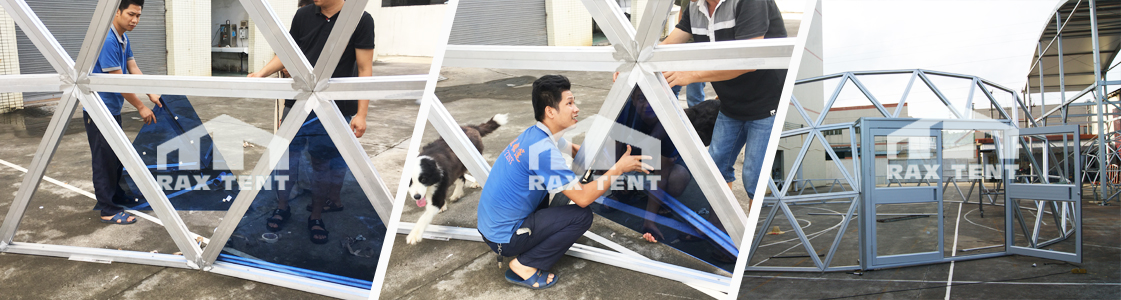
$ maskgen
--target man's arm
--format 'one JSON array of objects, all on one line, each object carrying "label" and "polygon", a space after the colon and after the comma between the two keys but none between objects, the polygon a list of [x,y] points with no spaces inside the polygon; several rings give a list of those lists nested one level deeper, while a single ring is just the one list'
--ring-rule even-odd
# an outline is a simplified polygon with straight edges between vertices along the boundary
[{"label": "man's arm", "polygon": [[267,77],[279,71],[283,66],[282,62],[279,59],[274,53],[274,57],[263,67],[259,70],[255,72],[249,74],[246,76],[252,78],[263,77]]},{"label": "man's arm", "polygon": [[[129,74],[142,75],[143,74],[136,63],[135,59],[129,59],[127,62],[127,66]],[[154,103],[159,107],[162,107],[162,103],[160,101],[160,94],[147,94],[150,100]],[[134,94],[130,94],[133,98],[138,100],[138,97]],[[130,104],[133,104],[135,107],[135,104],[130,100]],[[129,99],[127,96],[126,99]],[[119,71],[116,73],[120,73]]]},{"label": "man's arm", "polygon": [[630,155],[631,148],[628,144],[627,150],[613,167],[595,181],[580,185],[579,187],[566,189],[562,191],[563,194],[580,207],[586,207],[592,203],[606,192],[606,190],[616,178],[624,173],[634,171],[641,171],[647,174],[652,167],[641,162],[641,159],[652,159],[652,156],[646,156]]},{"label": "man's arm", "polygon": [[[357,111],[350,124],[352,130],[357,138],[362,137],[367,128],[366,119],[368,111],[369,99],[357,100],[358,104]],[[358,77],[368,77],[372,76],[372,69],[374,49],[355,49],[357,69],[358,68]]]},{"label": "man's arm", "polygon": [[[156,123],[156,120],[152,111],[133,93],[121,93],[122,97],[129,103],[135,107],[136,107],[142,119],[145,124],[149,124]],[[122,70],[116,70],[110,71],[106,74],[123,74]],[[131,70],[135,64],[131,59],[128,64],[131,72]],[[159,104],[157,97],[156,103]]]},{"label": "man's arm", "polygon": [[[691,83],[700,82],[715,82],[729,80],[746,73],[755,71],[754,68],[749,70],[720,70],[698,71],[672,71],[662,72],[670,86],[683,86]],[[749,40],[764,39],[762,35]],[[675,28],[675,32],[680,30]]]}]

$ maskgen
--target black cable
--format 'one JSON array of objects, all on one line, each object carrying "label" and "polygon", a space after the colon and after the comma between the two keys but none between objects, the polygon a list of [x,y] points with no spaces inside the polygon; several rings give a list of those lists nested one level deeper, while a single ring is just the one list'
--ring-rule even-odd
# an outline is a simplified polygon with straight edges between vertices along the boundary
[{"label": "black cable", "polygon": [[[911,291],[927,289],[950,287],[970,285],[992,283],[1016,281],[1022,280],[1033,279],[1057,275],[1071,273],[1068,271],[1055,273],[1021,278],[1008,279],[993,281],[986,281],[965,283],[945,285],[940,285],[929,287],[906,289],[894,290],[871,293],[853,295],[828,298],[821,298],[824,299],[840,299],[858,297],[899,292]],[[938,282],[930,282],[934,284]]]}]

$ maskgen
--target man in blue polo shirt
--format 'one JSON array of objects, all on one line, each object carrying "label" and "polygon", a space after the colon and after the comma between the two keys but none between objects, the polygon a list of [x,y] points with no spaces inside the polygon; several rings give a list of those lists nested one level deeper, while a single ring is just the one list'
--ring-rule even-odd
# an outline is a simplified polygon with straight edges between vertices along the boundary
[{"label": "man in blue polo shirt", "polygon": [[[533,82],[532,103],[537,123],[527,129],[504,149],[492,169],[487,183],[482,192],[478,209],[478,228],[485,241],[500,257],[518,256],[510,262],[505,278],[510,282],[534,289],[548,288],[556,283],[555,275],[547,272],[592,224],[592,212],[587,206],[604,194],[605,190],[616,177],[626,172],[637,171],[648,173],[651,167],[640,161],[652,157],[630,155],[630,147],[615,165],[596,181],[580,185],[579,178],[567,166],[560,149],[570,147],[575,154],[580,146],[569,143],[558,135],[563,130],[577,124],[578,111],[568,78],[558,75],[546,75]],[[548,193],[561,192],[576,204],[540,209]]]},{"label": "man in blue polo shirt", "polygon": [[[129,200],[120,185],[123,166],[119,159],[88,114],[83,108],[83,117],[86,131],[91,150],[92,176],[95,197],[102,208],[101,213],[102,222],[114,224],[131,224],[136,222],[136,218],[124,212],[124,208],[114,203],[123,203]],[[134,59],[127,33],[136,27],[144,4],[144,0],[122,0],[115,15],[100,54],[91,73],[128,74],[142,74]],[[123,104],[126,100],[137,109],[145,124],[155,123],[156,119],[152,111],[133,93],[97,92],[119,126],[122,122],[121,111]],[[159,95],[148,94],[149,99],[157,106],[161,106]]]}]

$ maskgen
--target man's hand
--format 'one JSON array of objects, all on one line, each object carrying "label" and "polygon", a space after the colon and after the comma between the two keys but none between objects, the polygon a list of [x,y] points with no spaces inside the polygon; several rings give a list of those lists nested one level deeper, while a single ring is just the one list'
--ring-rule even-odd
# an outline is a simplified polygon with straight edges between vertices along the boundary
[{"label": "man's hand", "polygon": [[261,75],[256,72],[252,72],[247,75],[248,78],[257,78],[266,77]]},{"label": "man's hand", "polygon": [[354,117],[351,121],[350,126],[356,138],[361,138],[364,134],[366,130],[367,126],[365,118]]},{"label": "man's hand", "polygon": [[633,171],[640,171],[649,174],[653,167],[641,162],[642,159],[652,159],[651,156],[630,155],[631,151],[631,146],[627,144],[627,150],[612,168],[621,172],[621,173],[625,173]]},{"label": "man's hand", "polygon": [[161,95],[155,94],[148,94],[150,101],[151,101],[158,107],[163,107],[163,106],[160,100]]},{"label": "man's hand", "polygon": [[663,75],[670,86],[684,86],[696,82],[700,82],[696,80],[697,76],[696,72],[690,71],[665,71]]},{"label": "man's hand", "polygon": [[145,124],[152,124],[156,123],[156,118],[153,113],[148,107],[144,106],[143,106],[139,108],[138,107],[138,111]]}]

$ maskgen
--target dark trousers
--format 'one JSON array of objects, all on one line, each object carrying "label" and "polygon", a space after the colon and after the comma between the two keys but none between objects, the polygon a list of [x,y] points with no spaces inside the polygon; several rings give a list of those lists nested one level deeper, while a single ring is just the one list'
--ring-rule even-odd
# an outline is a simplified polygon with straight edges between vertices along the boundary
[{"label": "dark trousers", "polygon": [[[517,256],[518,261],[523,265],[543,270],[549,270],[567,251],[591,226],[593,218],[593,214],[589,208],[582,208],[576,205],[567,205],[563,206],[541,209],[536,211],[526,218],[521,227],[528,228],[531,232],[512,236],[510,242],[502,244],[500,255],[506,257]],[[498,252],[499,245],[486,240],[487,245],[494,251]]]},{"label": "dark trousers", "polygon": [[[102,206],[101,216],[113,216],[125,209],[115,204],[114,200],[124,203],[127,199],[125,191],[120,186],[120,179],[122,175],[123,166],[118,157],[92,120],[87,112],[83,111],[83,120],[91,151],[92,167],[92,181],[97,202]],[[118,128],[122,122],[121,115],[114,115]]]}]

